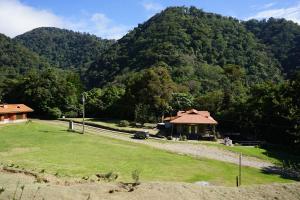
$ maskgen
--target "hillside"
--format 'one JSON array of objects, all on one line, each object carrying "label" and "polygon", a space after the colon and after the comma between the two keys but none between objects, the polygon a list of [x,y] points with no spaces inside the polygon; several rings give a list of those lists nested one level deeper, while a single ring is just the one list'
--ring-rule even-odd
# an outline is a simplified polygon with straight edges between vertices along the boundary
[{"label": "hillside", "polygon": [[0,34],[0,69],[1,73],[13,74],[16,73],[23,72],[31,68],[40,68],[44,67],[49,66],[49,64],[35,53],[28,49],[22,45],[14,41],[8,37],[2,34]]},{"label": "hillside", "polygon": [[15,41],[19,42],[28,48],[40,55],[46,58],[48,62],[61,68],[78,68],[86,63],[90,62],[96,59],[97,56],[110,46],[114,42],[111,40],[105,40],[89,34],[76,32],[69,30],[62,29],[50,27],[41,27],[25,33],[14,38]]},{"label": "hillside", "polygon": [[268,20],[264,20],[260,21],[256,20],[250,20],[244,23],[247,29],[253,33],[258,39],[268,47],[268,49],[280,63],[284,72],[288,75],[292,74],[298,69],[300,69],[299,55],[300,49],[300,26],[292,21],[288,21],[284,19],[277,19],[271,18]]},{"label": "hillside", "polygon": [[[145,69],[160,62],[166,63],[170,68],[172,73],[172,77],[179,82],[192,79],[202,82],[203,76],[203,71],[207,70],[222,74],[218,66],[223,68],[227,65],[237,65],[245,69],[247,76],[246,78],[248,83],[255,83],[267,80],[278,81],[281,77],[279,66],[280,65],[268,52],[265,46],[258,41],[251,32],[247,30],[243,24],[238,20],[233,18],[205,12],[194,7],[170,7],[150,19],[137,27],[110,47],[98,60],[92,63],[87,74],[90,86],[104,85],[107,81],[112,81],[116,75],[129,71]],[[212,66],[207,69],[206,64]]]}]

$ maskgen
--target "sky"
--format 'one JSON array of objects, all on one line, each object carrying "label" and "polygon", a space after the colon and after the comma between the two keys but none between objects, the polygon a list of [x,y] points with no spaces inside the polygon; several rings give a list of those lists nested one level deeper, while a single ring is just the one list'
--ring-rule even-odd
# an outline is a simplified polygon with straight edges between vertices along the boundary
[{"label": "sky", "polygon": [[32,0],[0,0],[0,32],[10,37],[14,37],[38,27],[55,27],[69,29],[81,32],[87,32],[108,39],[119,39],[139,24],[144,22],[155,14],[170,6],[194,6],[208,12],[212,12],[228,16],[232,16],[242,20],[271,18],[269,17],[284,18],[289,19],[300,24],[300,0],[125,0]]}]

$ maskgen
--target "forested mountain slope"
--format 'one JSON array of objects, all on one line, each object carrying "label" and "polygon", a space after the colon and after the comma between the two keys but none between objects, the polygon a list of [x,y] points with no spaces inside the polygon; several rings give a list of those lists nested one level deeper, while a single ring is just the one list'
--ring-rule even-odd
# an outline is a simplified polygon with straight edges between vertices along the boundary
[{"label": "forested mountain slope", "polygon": [[[266,47],[258,41],[252,33],[246,29],[244,25],[238,20],[233,18],[205,12],[194,7],[170,7],[150,19],[137,27],[109,48],[98,60],[91,64],[87,76],[90,86],[100,86],[113,79],[117,75],[128,71],[145,69],[160,62],[166,63],[170,67],[173,79],[180,79],[179,82],[189,79],[199,80],[202,75],[204,65],[217,66],[223,67],[227,65],[237,65],[244,69],[246,73],[246,78],[248,83],[255,83],[267,80],[278,81],[281,77],[279,63],[266,51]],[[210,67],[214,71],[215,67]]]},{"label": "forested mountain slope", "polygon": [[268,20],[260,20],[262,21],[255,20],[251,20],[244,22],[245,25],[248,30],[254,33],[255,36],[263,43],[267,46],[269,50],[280,63],[284,72],[289,76],[293,74],[297,70],[295,69],[300,69],[300,26],[292,21],[288,21],[284,19],[277,19],[271,18]]},{"label": "forested mountain slope", "polygon": [[31,68],[40,68],[45,67],[50,65],[42,58],[32,51],[28,49],[22,45],[14,41],[8,37],[2,34],[0,34],[0,69],[1,73],[3,73],[12,74],[21,72],[21,73]]},{"label": "forested mountain slope", "polygon": [[96,59],[98,55],[108,48],[115,41],[102,39],[94,35],[91,35],[87,33],[81,33],[68,30],[50,27],[41,27],[25,33],[14,38],[14,40],[21,43],[28,48],[35,52],[41,56],[45,57],[48,61],[50,63],[64,69],[69,68],[78,68],[83,66],[83,65]]}]

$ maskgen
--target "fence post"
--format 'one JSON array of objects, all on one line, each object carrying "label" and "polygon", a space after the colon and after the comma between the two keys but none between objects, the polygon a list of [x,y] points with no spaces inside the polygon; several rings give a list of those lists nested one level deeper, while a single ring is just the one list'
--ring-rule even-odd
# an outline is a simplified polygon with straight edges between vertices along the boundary
[{"label": "fence post", "polygon": [[74,130],[74,124],[72,120],[70,120],[69,123],[69,130],[72,131]]}]

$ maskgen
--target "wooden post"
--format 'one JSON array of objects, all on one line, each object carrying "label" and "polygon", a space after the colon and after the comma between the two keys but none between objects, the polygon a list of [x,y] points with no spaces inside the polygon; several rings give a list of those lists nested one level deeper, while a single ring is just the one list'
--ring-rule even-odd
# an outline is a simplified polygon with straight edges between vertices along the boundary
[{"label": "wooden post", "polygon": [[74,125],[73,121],[70,120],[69,123],[69,130],[72,131],[74,130]]},{"label": "wooden post", "polygon": [[236,176],[236,186],[239,187],[239,176]]},{"label": "wooden post", "polygon": [[82,123],[83,127],[82,134],[86,133],[85,132],[85,95],[83,92],[82,96],[83,110],[83,118]]},{"label": "wooden post", "polygon": [[242,153],[240,153],[239,158],[239,186],[241,186],[242,180],[241,170],[242,166]]}]

